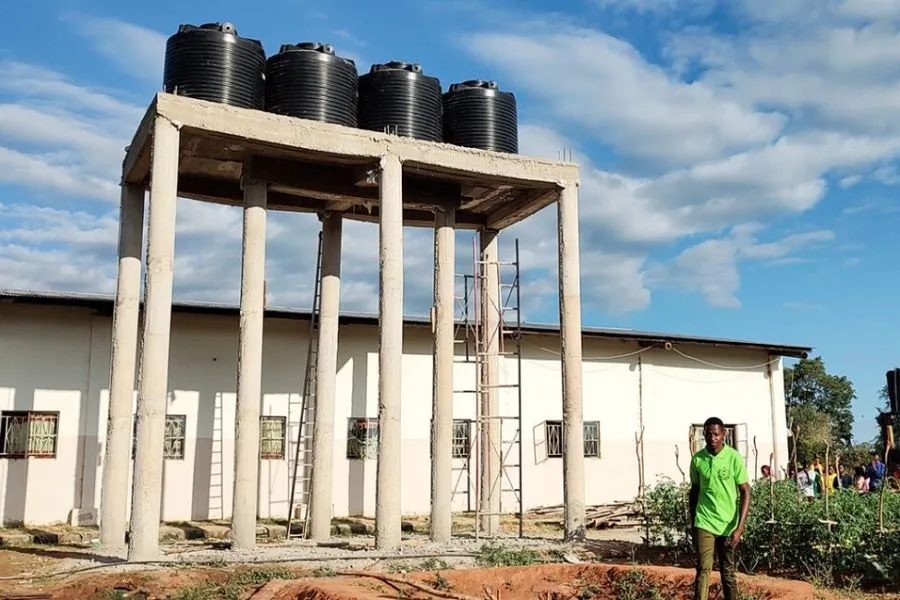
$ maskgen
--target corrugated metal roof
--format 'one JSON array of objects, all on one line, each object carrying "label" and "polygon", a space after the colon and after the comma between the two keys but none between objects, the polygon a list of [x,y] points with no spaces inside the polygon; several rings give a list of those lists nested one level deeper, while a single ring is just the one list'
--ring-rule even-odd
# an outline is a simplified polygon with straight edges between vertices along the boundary
[{"label": "corrugated metal roof", "polygon": [[[639,342],[649,344],[679,343],[764,350],[776,355],[804,358],[812,351],[812,347],[743,340],[729,339],[645,331],[621,328],[583,327],[583,335],[589,337]],[[111,295],[30,290],[0,289],[0,301],[25,304],[85,307],[112,314],[114,299]],[[173,312],[184,313],[238,315],[239,307],[232,304],[196,301],[178,301],[173,304]],[[311,310],[287,307],[268,307],[265,314],[272,318],[308,319]],[[377,315],[366,313],[341,312],[341,323],[377,324]],[[538,324],[526,323],[522,328],[524,333],[541,334],[559,333],[559,326],[554,324]],[[411,316],[404,319],[408,325],[430,326],[429,317]]]}]

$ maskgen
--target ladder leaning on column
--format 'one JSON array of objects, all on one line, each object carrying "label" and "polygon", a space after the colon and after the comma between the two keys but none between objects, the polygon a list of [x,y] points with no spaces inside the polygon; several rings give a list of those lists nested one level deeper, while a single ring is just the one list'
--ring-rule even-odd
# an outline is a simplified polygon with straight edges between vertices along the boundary
[{"label": "ladder leaning on column", "polygon": [[[312,456],[314,417],[316,404],[316,377],[318,358],[318,338],[321,291],[321,274],[323,254],[322,241],[322,232],[318,237],[318,242],[312,310],[310,315],[308,344],[305,373],[302,395],[298,400],[295,394],[290,395],[288,410],[288,426],[287,437],[290,445],[288,449],[289,493],[287,539],[308,537],[310,495],[312,474]],[[303,527],[294,532],[293,525],[301,521]],[[302,517],[297,514],[302,511]]]}]

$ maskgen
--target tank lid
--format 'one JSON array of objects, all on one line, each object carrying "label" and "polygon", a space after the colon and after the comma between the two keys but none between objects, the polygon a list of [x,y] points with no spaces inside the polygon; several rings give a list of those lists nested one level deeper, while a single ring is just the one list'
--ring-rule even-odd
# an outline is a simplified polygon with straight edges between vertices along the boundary
[{"label": "tank lid", "polygon": [[335,55],[335,49],[331,44],[316,42],[301,42],[296,44],[285,44],[280,47],[279,53],[298,51],[312,51],[331,55]]},{"label": "tank lid", "polygon": [[178,33],[182,33],[201,30],[214,31],[231,34],[238,35],[238,32],[234,24],[230,22],[215,22],[213,23],[206,23],[199,26],[188,24],[181,24],[178,29]]},{"label": "tank lid", "polygon": [[370,69],[370,73],[373,73],[386,70],[402,70],[414,73],[422,73],[422,68],[420,64],[416,63],[408,63],[400,61],[390,61],[390,62],[379,64],[373,64]]},{"label": "tank lid", "polygon": [[500,88],[496,81],[490,80],[469,80],[452,84],[449,89],[450,92],[454,92],[460,90],[470,88],[475,88],[499,91]]}]

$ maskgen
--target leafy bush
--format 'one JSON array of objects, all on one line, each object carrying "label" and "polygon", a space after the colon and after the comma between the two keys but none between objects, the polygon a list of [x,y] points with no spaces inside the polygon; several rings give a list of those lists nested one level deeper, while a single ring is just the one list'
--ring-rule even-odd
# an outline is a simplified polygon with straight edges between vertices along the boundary
[{"label": "leafy bush", "polygon": [[[879,532],[878,511],[879,495],[838,492],[830,497],[827,519],[824,499],[811,503],[799,500],[796,487],[790,480],[775,483],[773,495],[768,483],[753,485],[752,498],[743,541],[739,549],[739,561],[742,569],[749,572],[760,570],[770,573],[807,578],[830,584],[842,584],[863,582],[900,584],[900,495],[888,492],[884,499],[884,533]],[[647,489],[642,500],[645,544],[683,551],[691,551],[691,530],[688,518],[688,486],[665,480]],[[829,528],[828,521],[834,522]]]}]

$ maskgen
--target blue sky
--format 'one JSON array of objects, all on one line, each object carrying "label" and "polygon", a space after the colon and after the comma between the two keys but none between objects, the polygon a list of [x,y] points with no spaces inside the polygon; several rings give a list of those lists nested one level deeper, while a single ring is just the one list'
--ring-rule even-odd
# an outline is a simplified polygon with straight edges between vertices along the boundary
[{"label": "blue sky", "polygon": [[[266,5],[226,0],[143,4],[95,1],[38,0],[8,5],[7,29],[0,43],[0,287],[111,293],[115,277],[117,175],[123,151],[148,101],[161,86],[164,40],[181,24],[231,20],[242,35],[260,39],[271,55],[283,43],[315,40],[335,44],[338,53],[355,59],[362,73],[374,62],[416,61],[445,84],[472,78],[494,79],[519,97],[522,152],[556,158],[565,147],[582,166],[581,225],[585,324],[813,345],[832,371],[849,376],[857,387],[857,436],[871,438],[877,390],[896,359],[888,352],[892,297],[899,291],[895,265],[900,143],[900,3],[857,0],[577,0],[571,2],[400,0],[385,3],[269,0]],[[184,201],[179,204],[176,297],[237,302],[241,222],[239,210]],[[316,220],[308,215],[277,215],[270,220],[267,274],[272,304],[309,306]],[[522,238],[526,318],[536,322],[556,322],[554,213],[551,208],[504,234],[506,253],[516,235]],[[343,308],[372,311],[377,303],[376,228],[350,222],[345,235]],[[406,231],[406,311],[422,314],[430,301],[431,240],[428,230]],[[471,234],[459,234],[460,270],[470,263]]]}]

